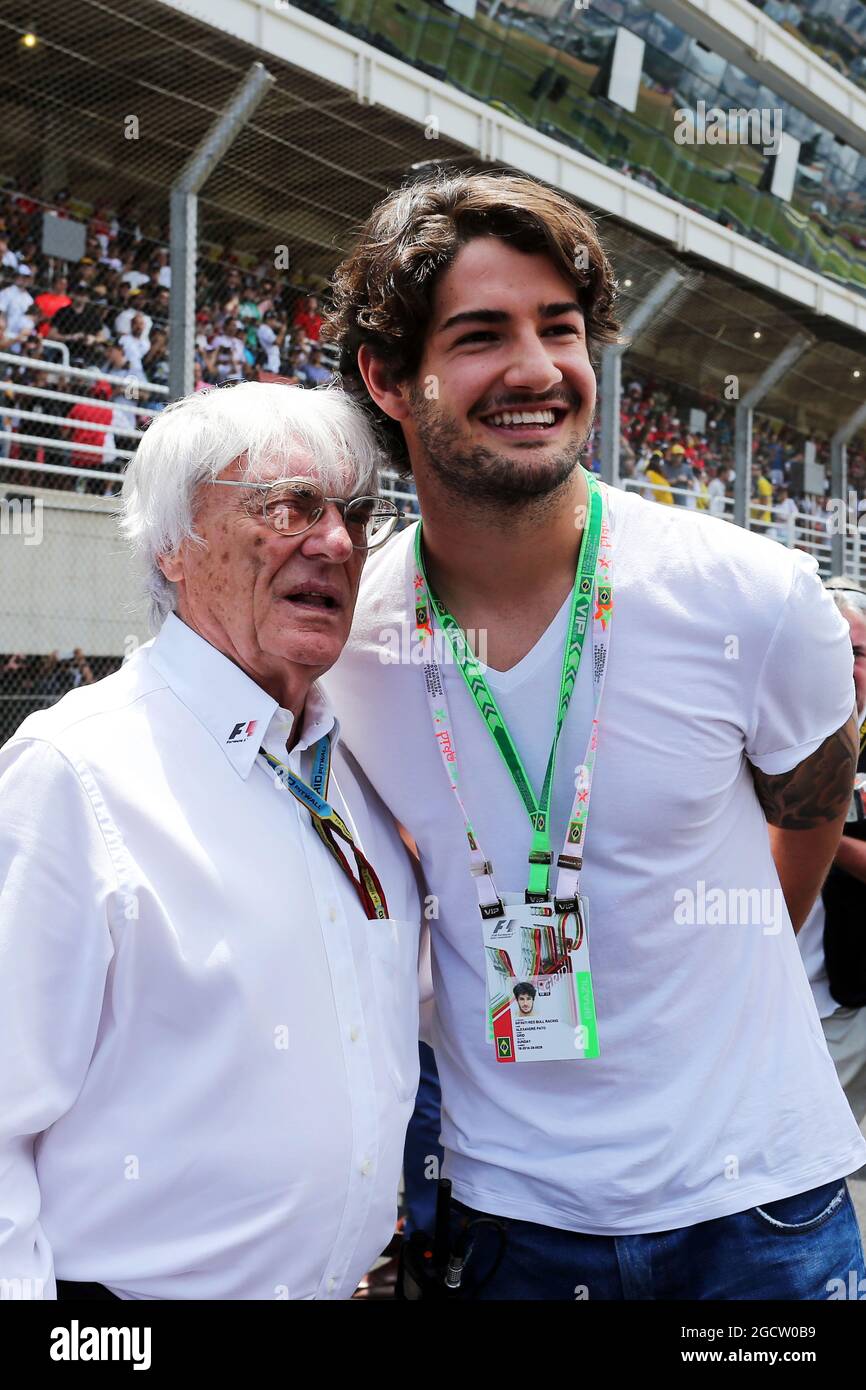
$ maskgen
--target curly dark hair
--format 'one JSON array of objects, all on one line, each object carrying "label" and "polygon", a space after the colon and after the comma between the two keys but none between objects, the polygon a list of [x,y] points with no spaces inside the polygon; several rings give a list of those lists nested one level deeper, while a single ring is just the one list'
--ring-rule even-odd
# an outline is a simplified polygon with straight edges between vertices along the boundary
[{"label": "curly dark hair", "polygon": [[357,350],[364,343],[383,364],[392,382],[405,381],[417,372],[423,353],[437,277],[451,265],[462,245],[481,235],[496,235],[524,253],[546,252],[564,276],[573,281],[584,317],[589,351],[593,361],[600,346],[615,340],[620,327],[614,315],[615,279],[591,217],[561,192],[537,179],[512,171],[466,172],[440,168],[389,193],[375,208],[361,228],[355,246],[337,268],[332,281],[332,301],[325,315],[321,336],[340,347],[339,372],[343,387],[363,405],[375,423],[390,461],[407,471],[409,466],[402,429],[371,401],[358,367]]},{"label": "curly dark hair", "polygon": [[520,982],[513,989],[513,994],[516,1000],[521,995],[528,995],[534,999],[537,992],[535,986],[530,982]]}]

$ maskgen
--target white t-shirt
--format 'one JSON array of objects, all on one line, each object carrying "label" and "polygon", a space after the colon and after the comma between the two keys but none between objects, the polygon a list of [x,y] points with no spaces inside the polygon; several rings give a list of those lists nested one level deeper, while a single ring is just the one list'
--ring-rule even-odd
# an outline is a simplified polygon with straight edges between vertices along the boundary
[{"label": "white t-shirt", "polygon": [[[485,980],[480,920],[461,817],[433,738],[421,667],[409,659],[414,526],[398,534],[367,560],[350,643],[324,683],[337,707],[345,739],[389,808],[416,839],[437,918],[431,920],[435,1005],[432,1036],[442,1082],[445,1171],[459,1200],[488,1212],[593,1234],[639,1233],[691,1225],[808,1189],[853,1171],[866,1161],[866,1147],[835,1074],[779,886],[766,825],[744,754],[769,774],[791,769],[845,722],[855,704],[848,627],[817,578],[814,560],[707,515],[657,506],[624,491],[605,489],[611,512],[615,611],[581,889],[589,898],[589,938],[601,1056],[589,1061],[498,1064],[484,1031]],[[501,893],[525,889],[530,833],[525,810],[455,664],[443,665],[466,804]],[[567,616],[567,603],[530,653],[510,671],[487,676],[536,790],[549,752]],[[563,732],[551,807],[554,845],[559,850],[591,718],[591,662],[583,658]],[[719,897],[730,920],[752,909],[757,924],[713,925]]]},{"label": "white t-shirt", "polygon": [[220,333],[211,341],[210,351],[216,353],[215,361],[216,371],[220,379],[239,369],[243,363],[243,344],[239,338]]},{"label": "white t-shirt", "polygon": [[826,967],[823,941],[825,922],[825,911],[822,897],[820,893],[797,937],[798,945],[819,1015],[823,1019],[828,1017],[840,1007],[831,994]]},{"label": "white t-shirt", "polygon": [[144,377],[143,359],[150,347],[150,340],[145,336],[139,336],[129,333],[123,333],[119,339],[119,343],[124,352],[129,368],[129,373],[137,376]]},{"label": "white t-shirt", "polygon": [[280,367],[280,349],[277,345],[277,336],[273,329],[267,324],[261,324],[257,330],[258,342],[267,355],[267,371],[274,373],[279,373]]},{"label": "white t-shirt", "polygon": [[722,516],[724,512],[725,486],[721,479],[717,477],[711,480],[708,485],[708,491],[710,499],[709,510],[714,516]]},{"label": "white t-shirt", "polygon": [[27,290],[13,284],[0,291],[0,311],[6,315],[7,334],[13,338],[23,330],[28,310],[34,302],[33,297]]},{"label": "white t-shirt", "polygon": [[112,428],[115,434],[128,435],[133,435],[137,427],[137,414],[135,405],[123,397],[113,400]]}]

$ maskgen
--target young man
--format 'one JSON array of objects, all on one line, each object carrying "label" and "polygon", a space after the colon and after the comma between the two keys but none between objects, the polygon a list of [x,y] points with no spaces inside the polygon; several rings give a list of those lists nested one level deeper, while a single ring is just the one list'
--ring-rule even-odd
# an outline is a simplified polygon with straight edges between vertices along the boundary
[{"label": "young man", "polygon": [[[409,459],[421,503],[423,544],[410,526],[367,566],[349,646],[328,679],[350,746],[390,808],[415,839],[429,886],[436,1002],[433,1038],[442,1084],[445,1170],[463,1207],[502,1219],[508,1241],[492,1278],[499,1233],[483,1226],[463,1283],[466,1297],[574,1299],[577,1284],[592,1298],[828,1298],[829,1281],[864,1263],[845,1176],[864,1163],[866,1148],[836,1079],[782,897],[797,925],[805,917],[835,850],[851,792],[856,745],[850,641],[811,560],[720,521],[599,486],[578,464],[596,409],[592,350],[615,334],[613,278],[591,220],[558,192],[521,176],[438,174],[392,193],[374,212],[336,276],[330,333],[341,345],[344,385],[362,395],[383,426],[394,460]],[[544,1020],[515,1020],[508,999],[519,980],[549,973],[555,991]],[[483,671],[464,649],[487,641]]]},{"label": "young man", "polygon": [[533,1009],[536,995],[536,989],[530,982],[522,982],[513,988],[513,992],[518,1008],[522,1014],[531,1014]]}]

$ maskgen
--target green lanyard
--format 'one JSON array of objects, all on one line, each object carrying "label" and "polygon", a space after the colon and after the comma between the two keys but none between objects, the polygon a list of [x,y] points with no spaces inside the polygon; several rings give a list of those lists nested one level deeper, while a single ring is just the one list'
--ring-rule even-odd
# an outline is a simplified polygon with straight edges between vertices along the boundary
[{"label": "green lanyard", "polygon": [[416,562],[428,590],[433,608],[440,621],[465,682],[500,753],[527,812],[533,832],[529,860],[529,876],[526,898],[528,902],[543,901],[549,897],[550,868],[552,863],[552,845],[550,831],[550,810],[558,744],[578,673],[585,638],[590,622],[602,518],[601,492],[595,478],[586,474],[591,508],[589,522],[584,528],[570,609],[567,640],[563,657],[555,728],[540,797],[536,798],[519,754],[493,694],[474,655],[470,651],[461,628],[431,587],[424,566],[422,550],[422,523],[418,525],[415,541]]}]

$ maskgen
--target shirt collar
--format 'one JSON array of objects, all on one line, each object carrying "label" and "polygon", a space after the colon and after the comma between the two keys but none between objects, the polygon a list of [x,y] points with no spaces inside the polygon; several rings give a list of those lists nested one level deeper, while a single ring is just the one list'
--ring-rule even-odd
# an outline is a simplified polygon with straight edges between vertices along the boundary
[{"label": "shirt collar", "polygon": [[[290,711],[283,709],[237,665],[171,612],[150,647],[150,662],[180,700],[209,732],[239,776],[247,778],[266,736],[278,731],[284,748],[295,719]],[[306,700],[301,731],[296,748],[299,752],[329,732],[333,750],[339,738],[339,726],[330,703],[318,686],[312,685]]]}]

